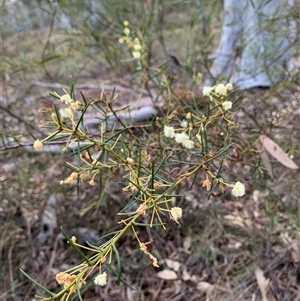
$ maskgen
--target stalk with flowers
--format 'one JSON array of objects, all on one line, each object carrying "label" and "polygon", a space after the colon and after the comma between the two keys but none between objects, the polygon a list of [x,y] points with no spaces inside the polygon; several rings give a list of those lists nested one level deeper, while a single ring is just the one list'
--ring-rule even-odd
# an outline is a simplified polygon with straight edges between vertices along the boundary
[{"label": "stalk with flowers", "polygon": [[[93,187],[104,171],[121,170],[124,181],[128,184],[122,189],[130,194],[130,198],[125,207],[119,211],[120,218],[119,222],[120,228],[117,232],[111,233],[111,238],[101,245],[94,245],[84,246],[77,243],[75,237],[70,238],[64,233],[69,243],[83,258],[83,262],[67,271],[61,271],[56,276],[57,282],[63,286],[60,292],[52,293],[46,287],[41,287],[48,296],[41,300],[70,300],[75,294],[79,296],[82,288],[93,280],[94,285],[104,286],[110,274],[116,274],[121,281],[129,285],[120,275],[120,270],[114,268],[113,257],[119,260],[118,243],[120,239],[126,232],[131,231],[136,239],[136,245],[150,260],[155,268],[159,266],[159,260],[151,252],[151,242],[140,241],[138,228],[141,223],[151,228],[155,225],[166,229],[170,220],[181,226],[184,215],[184,209],[177,206],[174,200],[174,191],[187,182],[203,186],[208,190],[208,198],[214,190],[231,187],[233,197],[242,197],[245,193],[245,186],[239,181],[231,183],[222,176],[222,165],[230,160],[225,156],[231,148],[230,137],[231,130],[235,126],[232,97],[232,84],[220,84],[213,87],[203,87],[203,94],[207,99],[207,108],[202,114],[189,110],[180,121],[172,111],[161,124],[159,133],[150,133],[146,140],[132,133],[130,126],[119,129],[106,129],[102,126],[100,136],[92,135],[82,124],[86,110],[98,103],[111,109],[114,98],[102,93],[100,99],[87,102],[83,97],[83,102],[76,101],[71,92],[60,95],[56,92],[51,93],[63,107],[59,109],[55,105],[51,110],[47,109],[51,120],[44,124],[49,130],[48,136],[43,139],[34,141],[34,148],[41,151],[45,142],[63,138],[66,142],[65,152],[70,146],[77,145],[73,154],[77,159],[77,163],[68,161],[67,165],[70,169],[70,177],[58,180],[62,186],[87,181]],[[81,252],[82,248],[93,254],[88,257]],[[209,133],[223,129],[216,137]]]}]

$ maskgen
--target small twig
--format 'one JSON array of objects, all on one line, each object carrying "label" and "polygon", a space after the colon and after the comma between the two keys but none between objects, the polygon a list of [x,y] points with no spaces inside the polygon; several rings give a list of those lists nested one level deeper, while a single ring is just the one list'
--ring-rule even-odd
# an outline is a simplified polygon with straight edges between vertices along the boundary
[{"label": "small twig", "polygon": [[7,113],[11,116],[16,119],[20,122],[22,123],[26,126],[30,128],[43,135],[45,135],[42,131],[35,127],[31,124],[27,122],[22,118],[18,116],[5,107],[0,104],[0,109]]},{"label": "small twig", "polygon": [[14,247],[14,240],[12,240],[12,243],[9,249],[8,254],[8,258],[9,274],[9,278],[11,286],[11,293],[12,299],[14,299],[16,298],[14,284],[15,283],[13,275],[13,270],[12,255],[12,251]]},{"label": "small twig", "polygon": [[[9,146],[4,147],[0,148],[0,152],[2,151],[6,151],[12,149],[20,148],[24,147],[33,146],[33,143],[23,143],[21,144],[20,144]],[[47,145],[58,145],[67,143],[64,141],[56,141],[54,142],[45,142],[42,144]]]},{"label": "small twig", "polygon": [[[101,89],[108,90],[116,90],[119,92],[126,92],[131,93],[134,91],[138,93],[141,93],[148,96],[148,91],[144,89],[131,89],[127,88],[117,85],[110,85],[104,84],[98,83],[100,84],[76,84],[76,89],[81,89],[79,90],[88,89],[92,89],[103,90]],[[31,81],[30,84],[33,85],[43,87],[58,89],[67,89],[69,86],[57,83],[46,82],[38,81]],[[15,80],[11,80],[11,83],[19,85],[21,81]]]}]

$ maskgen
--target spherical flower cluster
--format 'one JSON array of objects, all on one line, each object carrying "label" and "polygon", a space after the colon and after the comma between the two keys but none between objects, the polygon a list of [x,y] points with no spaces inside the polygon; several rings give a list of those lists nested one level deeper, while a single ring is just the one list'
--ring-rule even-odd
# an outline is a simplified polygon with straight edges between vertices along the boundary
[{"label": "spherical flower cluster", "polygon": [[232,189],[231,194],[235,197],[240,197],[244,195],[245,193],[245,187],[242,183],[238,181],[239,182],[236,182]]},{"label": "spherical flower cluster", "polygon": [[186,140],[189,140],[189,138],[187,134],[183,132],[181,133],[179,133],[175,135],[175,140],[177,143],[184,144]]},{"label": "spherical flower cluster", "polygon": [[182,120],[180,124],[182,128],[186,128],[188,125],[187,121],[186,120]]},{"label": "spherical flower cluster", "polygon": [[232,83],[227,83],[226,85],[226,89],[229,91],[230,91],[234,88],[233,87]]},{"label": "spherical flower cluster", "polygon": [[171,208],[170,212],[172,217],[175,222],[176,222],[180,219],[182,218],[182,209],[179,207],[175,207]]},{"label": "spherical flower cluster", "polygon": [[33,148],[34,146],[34,149],[39,151],[43,149],[43,145],[42,141],[38,140],[37,139],[34,143]]},{"label": "spherical flower cluster", "polygon": [[226,111],[230,110],[232,107],[232,102],[230,101],[224,101],[222,104],[223,109]]},{"label": "spherical flower cluster", "polygon": [[102,286],[106,285],[107,281],[107,275],[106,271],[102,273],[100,273],[95,277],[94,282],[97,285]]},{"label": "spherical flower cluster", "polygon": [[126,160],[127,164],[132,165],[136,164],[135,163],[133,159],[131,158],[126,158]]},{"label": "spherical flower cluster", "polygon": [[63,108],[59,110],[59,112],[61,116],[61,117],[66,118],[73,118],[73,113],[71,109],[69,108]]},{"label": "spherical flower cluster", "polygon": [[175,141],[180,144],[182,144],[185,148],[190,149],[192,149],[194,147],[194,143],[193,141],[189,139],[188,135],[186,133],[182,132],[182,133],[175,134]]},{"label": "spherical flower cluster", "polygon": [[[194,142],[188,138],[190,137],[185,133],[184,132],[180,133],[175,133],[175,129],[172,127],[164,125],[164,135],[169,138],[175,138],[175,141],[180,144],[182,144],[182,146],[188,149],[190,149],[194,148]],[[181,125],[186,125],[187,127],[187,123],[185,120],[186,124],[184,123]]]},{"label": "spherical flower cluster", "polygon": [[164,135],[169,138],[174,138],[175,136],[175,131],[173,127],[165,125],[164,128]]},{"label": "spherical flower cluster", "polygon": [[131,32],[128,26],[129,26],[129,22],[125,20],[123,23],[125,27],[123,31],[123,37],[119,38],[119,43],[124,44],[122,43],[126,43],[129,48],[131,49],[131,53],[133,57],[133,58],[138,60],[140,59],[142,55],[141,53],[142,47],[140,41],[138,37],[133,38],[132,35],[130,35]]},{"label": "spherical flower cluster", "polygon": [[203,93],[204,96],[210,96],[210,94],[213,90],[213,87],[208,86],[204,86],[203,89],[202,93]]},{"label": "spherical flower cluster", "polygon": [[61,96],[60,99],[63,103],[68,104],[72,102],[73,101],[69,94],[65,94]]},{"label": "spherical flower cluster", "polygon": [[219,84],[213,87],[208,86],[204,86],[202,92],[204,96],[211,96],[212,91],[213,92],[219,96],[226,96],[229,90],[230,92],[233,88],[233,85],[230,83],[225,84],[227,85],[221,84]]},{"label": "spherical flower cluster", "polygon": [[215,93],[219,95],[223,95],[226,96],[227,94],[227,89],[225,85],[223,84],[218,84],[215,88]]},{"label": "spherical flower cluster", "polygon": [[125,27],[123,33],[124,31],[124,33],[127,37],[130,33],[130,29],[127,27]]}]

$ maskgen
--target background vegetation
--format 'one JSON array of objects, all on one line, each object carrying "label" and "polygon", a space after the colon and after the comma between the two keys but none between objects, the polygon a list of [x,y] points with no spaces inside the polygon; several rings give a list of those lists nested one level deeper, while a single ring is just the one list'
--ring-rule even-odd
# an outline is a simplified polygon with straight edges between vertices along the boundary
[{"label": "background vegetation", "polygon": [[[117,214],[126,204],[127,196],[122,189],[124,184],[120,173],[105,174],[100,186],[91,187],[88,183],[70,186],[59,185],[59,181],[68,177],[69,171],[63,164],[74,159],[60,150],[63,146],[55,144],[45,152],[35,153],[32,147],[34,140],[44,138],[48,132],[39,126],[48,118],[45,110],[54,103],[48,92],[56,90],[61,96],[64,87],[68,92],[74,81],[76,99],[81,99],[80,90],[87,99],[99,99],[102,88],[111,96],[115,86],[119,96],[114,104],[125,105],[138,98],[141,90],[148,96],[161,95],[165,105],[161,106],[157,97],[159,123],[150,121],[137,127],[135,134],[146,140],[152,141],[161,128],[164,118],[176,109],[178,120],[183,119],[187,108],[203,111],[207,102],[202,95],[203,79],[207,78],[213,52],[219,41],[222,22],[222,3],[218,1],[131,1],[127,0],[73,1],[3,1],[1,8],[1,81],[1,183],[2,203],[0,208],[1,286],[1,300],[34,300],[43,293],[19,271],[20,267],[43,285],[54,291],[59,289],[54,277],[58,273],[80,262],[79,255],[60,237],[60,225],[70,235],[76,235],[84,244],[87,232],[92,240],[117,229],[119,218]],[[117,277],[110,273],[108,284],[103,288],[90,284],[83,290],[83,300],[262,300],[256,268],[260,267],[270,281],[267,300],[300,300],[300,252],[299,248],[300,210],[299,172],[288,169],[271,158],[272,174],[261,163],[260,153],[255,144],[261,134],[269,135],[299,164],[300,119],[299,86],[298,71],[270,90],[253,89],[236,94],[236,120],[241,126],[232,132],[235,139],[242,139],[244,154],[232,152],[227,155],[235,163],[233,171],[225,165],[225,177],[234,182],[237,176],[247,184],[247,193],[242,199],[230,199],[230,193],[217,190],[208,199],[201,175],[196,185],[182,185],[174,198],[175,204],[183,208],[184,232],[177,224],[169,222],[167,230],[156,229],[139,231],[143,241],[152,241],[151,252],[159,259],[160,269],[154,268],[148,258],[135,245],[136,241],[130,233],[119,242],[122,250],[122,277],[138,290],[133,291],[123,284],[117,285]],[[126,45],[118,43],[124,29],[123,20],[128,20],[130,29],[139,36],[148,55],[142,65],[137,65]],[[53,234],[43,245],[38,242],[42,217],[51,194],[56,196],[56,206],[53,215],[57,221]],[[165,271],[174,278],[166,280],[166,275],[157,273]],[[291,12],[297,18],[299,14],[296,5]],[[164,79],[168,86],[160,85]],[[298,38],[294,48],[299,48]]]}]

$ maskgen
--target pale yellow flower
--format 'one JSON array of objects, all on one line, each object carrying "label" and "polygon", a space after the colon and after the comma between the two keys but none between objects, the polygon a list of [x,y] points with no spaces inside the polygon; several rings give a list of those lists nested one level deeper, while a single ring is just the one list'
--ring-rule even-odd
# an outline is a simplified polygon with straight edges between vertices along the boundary
[{"label": "pale yellow flower", "polygon": [[230,101],[224,101],[222,104],[224,110],[227,111],[232,108],[232,102]]},{"label": "pale yellow flower", "polygon": [[64,94],[66,95],[62,95],[60,98],[60,100],[66,104],[69,104],[72,100],[72,99],[69,94]]},{"label": "pale yellow flower", "polygon": [[136,51],[140,51],[142,48],[140,44],[139,43],[135,43],[137,44],[134,44],[133,49]]},{"label": "pale yellow flower", "polygon": [[124,26],[128,26],[129,24],[130,23],[126,20],[123,21]]},{"label": "pale yellow flower", "polygon": [[175,141],[178,143],[182,144],[182,146],[188,149],[192,149],[194,147],[194,143],[193,141],[189,139],[188,135],[185,133],[177,133],[179,134],[175,134]]},{"label": "pale yellow flower", "polygon": [[119,38],[118,42],[121,44],[125,43],[124,42],[124,39],[123,38]]},{"label": "pale yellow flower", "polygon": [[234,88],[233,87],[232,83],[227,83],[226,85],[226,89],[229,91],[230,91]]},{"label": "pale yellow flower", "polygon": [[134,165],[135,162],[134,161],[132,158],[127,158],[126,160],[129,165]]},{"label": "pale yellow flower", "polygon": [[94,283],[97,285],[102,286],[106,285],[107,281],[107,275],[106,271],[102,273],[97,275],[94,280]]},{"label": "pale yellow flower", "polygon": [[202,92],[204,96],[209,96],[213,89],[214,88],[209,86],[205,86],[204,85],[203,90]]},{"label": "pale yellow flower", "polygon": [[182,216],[182,209],[179,207],[173,207],[170,212],[173,219],[173,220],[177,222],[179,218],[180,220]]},{"label": "pale yellow flower", "polygon": [[186,119],[189,119],[187,120],[191,119],[191,113],[189,111],[186,116]]},{"label": "pale yellow flower", "polygon": [[141,52],[137,51],[133,51],[132,54],[133,58],[136,59],[140,59],[141,55]]},{"label": "pale yellow flower", "polygon": [[187,134],[183,132],[181,133],[179,133],[175,134],[175,140],[177,143],[184,144],[188,139],[189,141],[189,138]]},{"label": "pale yellow flower", "polygon": [[235,197],[240,197],[244,195],[245,193],[245,187],[242,183],[238,181],[239,182],[236,182],[232,189],[231,194]]},{"label": "pale yellow flower", "polygon": [[42,141],[38,140],[36,140],[33,145],[34,149],[40,151],[43,149],[43,145]]},{"label": "pale yellow flower", "polygon": [[130,29],[126,27],[126,29],[125,27],[123,31],[126,36],[128,36],[130,33]]},{"label": "pale yellow flower", "polygon": [[189,140],[186,140],[182,143],[185,148],[190,149],[194,148],[194,142],[193,141],[188,139]]},{"label": "pale yellow flower", "polygon": [[173,127],[165,125],[164,128],[164,135],[169,138],[174,138],[175,136],[175,131]]},{"label": "pale yellow flower", "polygon": [[189,125],[188,124],[186,120],[182,120],[180,124],[181,126],[181,127],[185,128]]},{"label": "pale yellow flower", "polygon": [[61,117],[66,118],[73,118],[73,113],[71,109],[69,108],[62,108],[64,109],[60,109],[59,112],[61,116]]},{"label": "pale yellow flower", "polygon": [[227,90],[224,84],[218,84],[215,88],[215,93],[221,95],[225,95],[223,96],[227,95]]}]

